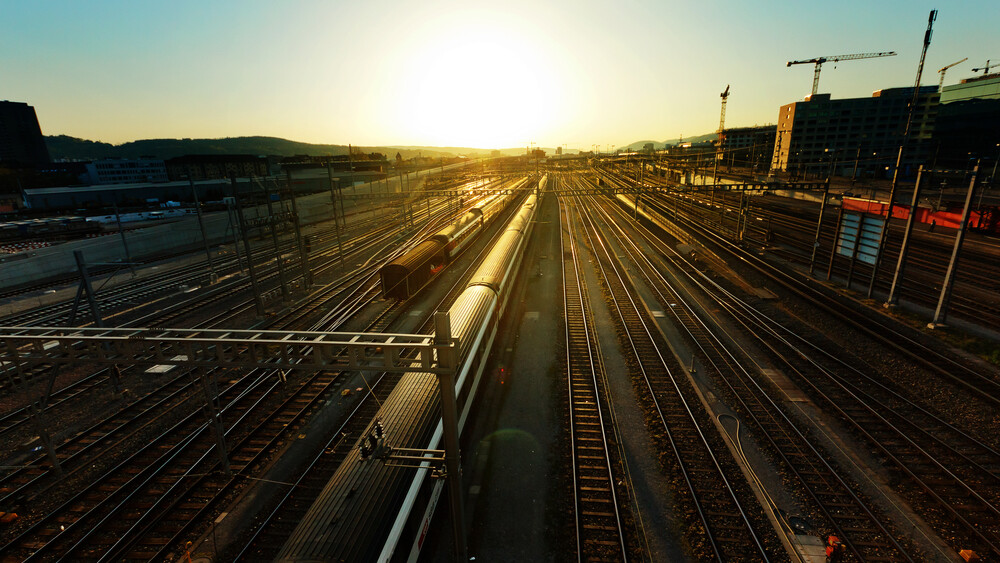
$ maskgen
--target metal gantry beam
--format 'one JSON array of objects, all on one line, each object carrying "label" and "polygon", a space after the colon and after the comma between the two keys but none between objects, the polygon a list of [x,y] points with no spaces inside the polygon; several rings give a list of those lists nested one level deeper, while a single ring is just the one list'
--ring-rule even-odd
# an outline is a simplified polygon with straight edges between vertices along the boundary
[{"label": "metal gantry beam", "polygon": [[783,184],[757,184],[753,183],[731,184],[710,184],[695,186],[681,185],[672,187],[646,184],[623,187],[606,186],[585,188],[562,188],[550,190],[557,195],[597,195],[601,194],[674,193],[729,191],[753,192],[778,190],[791,191],[823,191],[827,188],[825,182],[802,182]]},{"label": "metal gantry beam", "polygon": [[411,198],[418,195],[430,197],[443,197],[447,198],[474,195],[486,195],[503,194],[507,195],[524,192],[525,188],[483,188],[473,187],[473,188],[462,190],[431,190],[396,192],[378,192],[367,194],[341,194],[340,197],[346,200],[359,200],[382,199],[394,200]]},{"label": "metal gantry beam", "polygon": [[[224,470],[229,473],[228,455],[218,408],[218,392],[208,367],[235,367],[285,370],[302,369],[311,371],[338,369],[403,373],[408,372],[432,373],[440,378],[445,450],[400,450],[396,459],[412,460],[409,456],[417,452],[430,453],[431,457],[418,457],[422,463],[426,461],[448,480],[456,549],[460,561],[467,559],[463,501],[461,491],[461,457],[458,440],[457,407],[454,384],[459,361],[459,341],[451,334],[451,321],[447,311],[434,314],[435,334],[373,333],[205,329],[14,327],[0,327],[0,376],[13,380],[14,373],[24,382],[27,370],[34,366],[86,363],[121,365],[183,366],[194,369],[193,377],[202,381],[210,421],[213,425]],[[54,451],[38,416],[33,416],[57,472],[61,471]]]},{"label": "metal gantry beam", "polygon": [[172,365],[192,367],[228,367],[319,370],[338,369],[396,372],[452,373],[455,369],[456,342],[440,343],[431,335],[408,334],[287,331],[219,330],[123,328],[0,327],[0,371],[20,374],[36,365],[91,363],[106,365]]}]

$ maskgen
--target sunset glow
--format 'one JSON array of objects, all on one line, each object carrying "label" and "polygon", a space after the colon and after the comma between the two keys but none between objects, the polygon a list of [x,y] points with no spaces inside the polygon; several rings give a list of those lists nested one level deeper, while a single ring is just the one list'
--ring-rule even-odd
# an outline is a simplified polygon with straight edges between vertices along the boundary
[{"label": "sunset glow", "polygon": [[[513,30],[488,27],[463,28],[458,34],[433,36],[414,52],[404,74],[409,96],[395,107],[393,114],[405,136],[426,137],[426,144],[483,147],[519,146],[533,140],[552,123],[554,109],[546,101],[557,99],[563,86],[557,83],[558,77],[541,57],[537,38],[519,35]],[[416,64],[419,60],[429,64]]]},{"label": "sunset glow", "polygon": [[[65,1],[27,2],[0,0],[0,99],[29,101],[36,107],[43,132],[117,143],[144,138],[209,138],[262,135],[319,143],[507,147],[567,145],[579,149],[710,133],[719,125],[719,92],[731,83],[727,123],[737,127],[776,122],[778,106],[801,98],[809,89],[811,74],[804,66],[785,68],[785,61],[834,53],[896,50],[898,57],[824,66],[822,88],[838,97],[866,96],[876,89],[911,85],[920,48],[920,37],[931,2],[821,5],[786,2],[702,4],[664,1],[617,4],[589,1],[565,2],[377,2],[301,1],[278,4],[263,2],[84,3]],[[958,59],[1000,52],[994,6],[978,0],[942,9],[924,73],[924,84],[937,83],[933,70]],[[949,72],[956,81],[976,65],[971,61]]]}]

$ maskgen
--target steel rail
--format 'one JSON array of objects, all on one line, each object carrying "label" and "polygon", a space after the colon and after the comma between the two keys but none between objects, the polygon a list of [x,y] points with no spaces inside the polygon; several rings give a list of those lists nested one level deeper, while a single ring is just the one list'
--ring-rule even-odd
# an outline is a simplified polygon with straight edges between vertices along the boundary
[{"label": "steel rail", "polygon": [[597,339],[589,319],[589,308],[585,302],[586,286],[581,276],[575,229],[564,202],[560,201],[560,217],[565,216],[565,229],[560,228],[560,244],[562,263],[567,378],[566,382],[569,401],[569,437],[573,453],[572,472],[574,487],[574,514],[576,533],[577,561],[588,561],[610,557],[620,557],[623,561],[628,559],[622,520],[619,512],[615,474],[612,468],[603,412],[607,399],[600,387],[598,373],[604,370],[599,354]]},{"label": "steel rail", "polygon": [[[630,257],[637,263],[647,284],[657,295],[664,309],[668,309],[719,376],[792,473],[801,483],[819,511],[824,515],[856,557],[862,560],[880,555],[870,550],[878,547],[878,534],[887,537],[901,556],[907,560],[912,561],[908,554],[865,501],[859,497],[807,435],[784,411],[766,390],[757,381],[712,330],[696,315],[686,299],[624,232],[620,231],[619,241]],[[865,552],[853,534],[846,529],[846,523],[851,523],[852,529],[860,523],[854,513],[834,515],[820,497],[831,492],[819,491],[817,485],[825,485],[838,495],[848,497],[864,516],[876,535],[861,543],[869,549]],[[810,455],[810,461],[802,462],[806,467],[797,467],[793,460],[801,458],[804,453]],[[818,484],[807,479],[803,469],[821,477]],[[738,390],[738,385],[742,385],[750,394],[750,400]],[[792,440],[796,443],[781,446],[782,440]],[[625,221],[629,220],[619,209],[619,213]]]},{"label": "steel rail", "polygon": [[[677,378],[668,367],[668,363],[655,344],[653,334],[628,288],[624,275],[615,266],[611,252],[600,237],[595,223],[588,219],[587,235],[592,248],[601,250],[604,254],[597,262],[608,285],[617,288],[612,290],[612,300],[620,322],[627,328],[626,334],[633,354],[639,359],[638,364],[646,387],[652,397],[657,414],[665,432],[704,531],[704,537],[709,543],[713,558],[720,561],[727,560],[733,555],[730,550],[737,549],[744,556],[747,534],[752,539],[753,553],[765,560],[770,560],[770,556],[722,467],[721,462],[697,420]],[[697,484],[689,469],[695,461],[682,455],[677,428],[672,428],[665,413],[669,407],[661,401],[668,397],[677,401],[684,418],[692,426],[683,430],[695,435],[694,441],[723,486],[720,494],[717,480],[710,489],[705,481]],[[661,368],[671,390],[670,396],[658,391],[651,374],[641,359],[645,356],[640,350],[633,333],[643,337],[656,360],[655,368]],[[729,530],[730,537],[724,537],[722,530],[733,524],[719,522],[725,515],[720,511],[713,511],[711,517],[703,504],[710,501],[728,504],[743,528],[737,539],[733,530]],[[626,306],[635,318],[630,321],[626,319]],[[588,218],[587,207],[583,207],[581,217]],[[618,292],[626,298],[624,305],[617,297]],[[719,543],[725,539],[725,548]]]}]

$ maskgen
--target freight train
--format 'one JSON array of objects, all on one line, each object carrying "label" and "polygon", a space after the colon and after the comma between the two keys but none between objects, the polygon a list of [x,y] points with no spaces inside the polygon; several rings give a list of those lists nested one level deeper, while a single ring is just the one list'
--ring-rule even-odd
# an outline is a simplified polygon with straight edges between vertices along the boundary
[{"label": "freight train", "polygon": [[[381,406],[376,419],[341,465],[287,540],[276,560],[283,562],[326,561],[415,561],[426,539],[430,524],[444,485],[444,480],[431,478],[430,469],[416,469],[391,465],[366,457],[360,448],[378,423],[386,444],[394,448],[441,449],[442,429],[437,375],[423,373],[406,373]],[[536,195],[529,195],[449,311],[452,335],[458,340],[459,369],[455,379],[460,432],[468,418],[500,321],[510,299],[512,286],[532,230],[538,201]]]}]

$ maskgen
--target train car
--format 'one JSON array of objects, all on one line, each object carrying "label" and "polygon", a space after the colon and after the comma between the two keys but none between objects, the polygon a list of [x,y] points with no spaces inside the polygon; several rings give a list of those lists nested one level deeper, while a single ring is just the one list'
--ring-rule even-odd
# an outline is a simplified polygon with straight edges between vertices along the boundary
[{"label": "train car", "polygon": [[380,276],[383,296],[404,300],[414,294],[445,266],[446,260],[444,250],[445,246],[440,240],[432,238],[424,241],[411,250],[380,269]]},{"label": "train car", "polygon": [[[492,195],[485,199],[453,223],[442,229],[414,248],[383,267],[379,270],[383,296],[403,300],[408,299],[431,280],[443,267],[451,262],[475,237],[478,233],[506,208],[507,204],[515,197],[512,193]],[[514,192],[524,186],[528,180],[524,179],[518,182],[511,191]]]},{"label": "train car", "polygon": [[472,240],[472,236],[480,231],[484,227],[482,210],[478,208],[473,208],[453,223],[442,229],[429,238],[437,240],[443,244],[446,257],[450,263],[452,257],[456,256]]},{"label": "train car", "polygon": [[[384,464],[374,459],[363,461],[357,446],[347,457],[288,539],[276,559],[281,562],[330,561],[415,561],[419,555],[444,486],[444,481],[431,478],[429,469],[406,468]],[[449,311],[453,336],[458,339],[460,367],[455,380],[460,433],[468,419],[497,330],[500,318],[510,298],[513,275],[521,263],[522,251],[530,232],[537,202],[535,196],[529,196]],[[405,374],[380,409],[377,418],[383,428],[386,443],[391,447],[437,449],[443,447],[437,376],[424,373]]]},{"label": "train car", "polygon": [[520,259],[523,254],[523,248],[529,238],[537,203],[537,196],[531,195],[525,201],[520,210],[508,224],[507,228],[469,282],[469,286],[480,285],[489,286],[498,292],[506,286],[512,274],[520,268]]}]

